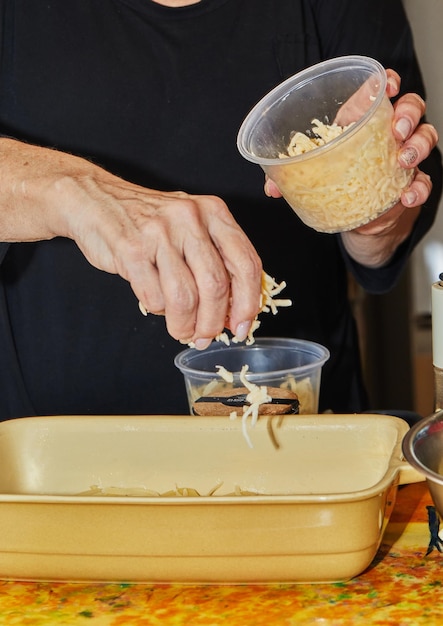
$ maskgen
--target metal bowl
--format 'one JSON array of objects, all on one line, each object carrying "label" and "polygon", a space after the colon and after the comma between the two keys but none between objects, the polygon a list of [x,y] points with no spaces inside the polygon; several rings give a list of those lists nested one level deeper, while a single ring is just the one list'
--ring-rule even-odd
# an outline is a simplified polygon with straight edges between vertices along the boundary
[{"label": "metal bowl", "polygon": [[439,513],[443,516],[443,410],[440,410],[421,420],[417,423],[408,431],[403,440],[402,445],[403,453],[406,459],[412,467],[425,476],[432,497],[435,505]]}]

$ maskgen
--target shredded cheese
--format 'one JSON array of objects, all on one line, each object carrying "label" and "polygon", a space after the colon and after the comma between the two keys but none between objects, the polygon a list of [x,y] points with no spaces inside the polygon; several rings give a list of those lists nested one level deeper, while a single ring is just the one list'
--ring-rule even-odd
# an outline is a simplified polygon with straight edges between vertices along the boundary
[{"label": "shredded cheese", "polygon": [[[253,321],[247,337],[245,341],[246,345],[251,345],[255,342],[254,333],[260,326],[260,322],[258,319],[258,315],[263,312],[266,313],[271,312],[275,316],[278,312],[278,308],[283,307],[291,307],[293,302],[289,299],[276,299],[276,296],[280,294],[286,286],[286,282],[284,281],[277,283],[275,279],[263,271],[262,277],[259,312]],[[235,343],[241,342],[235,335],[230,339],[227,333],[223,332],[215,337],[215,340],[230,345],[230,342]],[[193,343],[189,343],[189,347],[195,347]]]},{"label": "shredded cheese", "polygon": [[233,383],[234,381],[234,377],[233,373],[228,371],[224,366],[218,365],[217,364],[216,368],[218,372],[219,376],[221,376],[225,381],[229,383]]},{"label": "shredded cheese", "polygon": [[138,303],[138,304],[140,312],[145,316],[149,315],[147,310],[141,302],[140,300]]},{"label": "shredded cheese", "polygon": [[301,132],[295,132],[291,139],[287,149],[287,154],[280,153],[278,157],[283,158],[297,156],[306,153],[331,141],[339,136],[355,123],[352,123],[346,126],[341,126],[336,123],[330,124],[326,124],[317,119],[312,119],[312,134],[309,136]]},{"label": "shredded cheese", "polygon": [[[138,487],[119,487],[113,486],[105,487],[101,487],[97,485],[93,485],[88,489],[75,495],[80,496],[97,496],[138,497],[206,497],[218,495],[216,492],[222,487],[223,481],[219,480],[207,493],[201,493],[194,488],[186,487],[180,487],[176,485],[174,489],[163,492],[156,491],[142,486]],[[234,491],[230,493],[220,494],[226,496],[236,496],[259,495],[259,491],[254,491],[241,489],[239,485],[234,485]]]},{"label": "shredded cheese", "polygon": [[296,381],[293,376],[287,376],[286,381],[279,386],[283,389],[287,389],[293,392],[298,396],[299,402],[299,414],[316,414],[318,409],[317,404],[317,398],[310,378],[306,377]]},{"label": "shredded cheese", "polygon": [[[353,229],[377,217],[396,203],[412,178],[414,170],[402,168],[398,161],[398,144],[391,131],[392,121],[392,106],[389,100],[385,99],[371,118],[354,133],[350,132],[343,142],[338,141],[332,150],[321,150],[322,146],[337,138],[353,125],[323,124],[315,119],[312,137],[302,137],[304,133],[295,133],[286,147],[286,153],[280,155],[279,163],[268,167],[267,174],[276,184],[285,198],[305,224],[321,232],[331,233]],[[306,158],[293,159],[289,158],[307,153]],[[319,154],[314,154],[316,147]]]}]

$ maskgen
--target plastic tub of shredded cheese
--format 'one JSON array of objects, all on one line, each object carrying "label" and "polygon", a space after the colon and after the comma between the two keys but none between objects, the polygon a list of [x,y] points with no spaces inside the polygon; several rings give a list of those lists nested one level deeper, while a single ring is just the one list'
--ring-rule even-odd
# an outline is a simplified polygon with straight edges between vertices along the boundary
[{"label": "plastic tub of shredded cheese", "polygon": [[299,402],[298,410],[300,414],[314,414],[318,412],[318,405],[322,367],[331,355],[326,347],[314,342],[301,339],[258,337],[252,345],[240,344],[225,345],[214,341],[206,350],[201,351],[191,348],[184,350],[175,357],[175,364],[183,374],[191,415],[193,411],[194,403],[203,397],[216,397],[231,390],[234,397],[238,388],[244,390],[245,384],[258,387],[279,388],[283,391],[292,391],[297,395]]},{"label": "plastic tub of shredded cheese", "polygon": [[318,231],[331,233],[354,229],[376,218],[397,203],[403,190],[409,185],[414,171],[402,168],[398,161],[399,144],[392,134],[393,107],[385,92],[387,79],[383,66],[372,58],[360,56],[344,56],[317,64],[295,75],[276,87],[255,105],[244,121],[239,131],[237,142],[238,148],[243,157],[261,166],[266,174],[276,183],[284,198],[304,223]]}]

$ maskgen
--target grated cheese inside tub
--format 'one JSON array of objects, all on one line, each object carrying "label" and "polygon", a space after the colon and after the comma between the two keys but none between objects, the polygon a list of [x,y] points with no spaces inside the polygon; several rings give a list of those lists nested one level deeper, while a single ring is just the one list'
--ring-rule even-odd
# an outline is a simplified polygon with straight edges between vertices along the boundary
[{"label": "grated cheese inside tub", "polygon": [[291,157],[300,155],[310,151],[318,147],[322,146],[336,138],[353,125],[353,123],[346,126],[341,126],[336,123],[330,124],[326,124],[317,119],[312,119],[312,132],[310,136],[301,132],[295,132],[290,141],[287,147],[287,154],[283,153],[278,154],[280,158]]},{"label": "grated cheese inside tub", "polygon": [[[377,217],[398,202],[402,191],[410,184],[414,170],[402,168],[397,158],[399,145],[395,137],[389,132],[392,124],[392,103],[385,97],[376,111],[366,122],[358,127],[355,122],[345,125],[349,118],[345,107],[339,113],[346,120],[342,127],[339,122],[330,124],[328,119],[323,123],[314,118],[311,123],[312,127],[304,133],[294,132],[287,145],[282,147],[278,165],[270,166],[267,173],[276,184],[290,205],[296,208],[297,214],[307,225],[321,232],[335,232],[353,229]],[[347,132],[347,141],[340,142],[339,137],[353,125],[357,132]],[[330,144],[334,139],[337,144],[333,151],[324,150],[323,146]],[[318,151],[316,159],[314,154],[317,147]]]}]

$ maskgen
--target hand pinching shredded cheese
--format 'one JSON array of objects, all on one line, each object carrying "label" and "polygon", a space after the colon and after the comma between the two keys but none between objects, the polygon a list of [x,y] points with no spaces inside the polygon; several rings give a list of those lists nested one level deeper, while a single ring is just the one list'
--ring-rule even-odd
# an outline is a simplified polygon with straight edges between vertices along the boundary
[{"label": "hand pinching shredded cheese", "polygon": [[[292,305],[291,299],[275,299],[286,286],[286,282],[277,283],[274,278],[263,272],[262,277],[260,300],[259,310],[259,314],[263,312],[271,312],[276,315],[279,307],[288,307]],[[255,342],[254,335],[255,331],[259,328],[260,322],[257,315],[253,321],[247,337],[245,341],[246,345],[251,345]],[[239,343],[238,339],[235,335],[230,339],[228,333],[224,331],[214,338],[216,341],[224,343],[229,346],[231,342],[235,343]],[[147,316],[148,311],[140,301],[139,308],[142,314]],[[193,341],[186,344],[191,348],[196,347]]]}]

